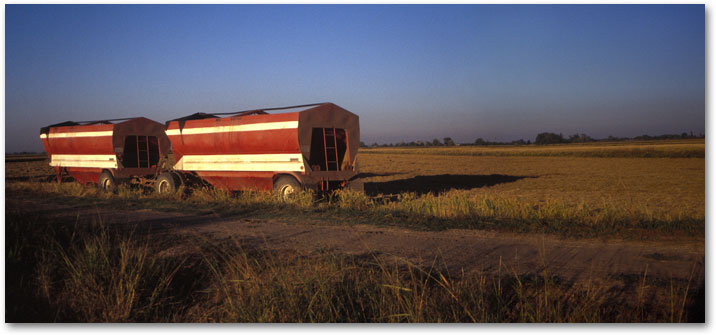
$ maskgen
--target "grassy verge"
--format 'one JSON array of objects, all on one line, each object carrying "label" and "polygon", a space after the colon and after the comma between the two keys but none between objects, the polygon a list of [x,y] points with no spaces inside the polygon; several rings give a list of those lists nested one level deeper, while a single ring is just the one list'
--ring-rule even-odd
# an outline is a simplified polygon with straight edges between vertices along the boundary
[{"label": "grassy verge", "polygon": [[49,217],[10,210],[6,212],[6,318],[8,322],[678,322],[703,320],[703,300],[691,281],[656,282],[646,277],[634,278],[620,291],[613,290],[596,279],[585,286],[572,286],[549,274],[519,275],[512,269],[502,266],[497,277],[478,273],[451,273],[441,269],[439,259],[431,268],[420,268],[404,261],[389,261],[372,254],[349,256],[320,252],[306,255],[255,250],[231,240],[217,242],[200,234],[176,243],[189,247],[191,252],[179,255],[167,255],[152,240],[152,233],[115,225],[104,225],[101,217],[97,217],[90,223],[54,221]]},{"label": "grassy verge", "polygon": [[116,195],[103,193],[91,186],[83,186],[76,183],[43,183],[19,182],[6,184],[6,192],[11,192],[17,197],[27,196],[35,198],[40,194],[46,194],[73,204],[83,203],[112,206],[117,208],[132,209],[144,208],[192,213],[209,211],[224,216],[247,216],[265,218],[277,218],[290,221],[298,217],[302,219],[347,224],[365,224],[398,226],[424,230],[440,230],[453,228],[490,230],[521,233],[546,233],[575,238],[595,237],[608,238],[671,240],[675,239],[703,240],[705,236],[705,218],[689,216],[683,212],[655,212],[644,208],[622,207],[606,204],[598,208],[591,208],[585,204],[569,206],[559,202],[532,202],[459,192],[418,195],[412,193],[402,194],[394,197],[372,198],[362,193],[347,191],[337,192],[327,199],[316,201],[310,193],[301,193],[292,201],[284,202],[273,194],[261,192],[244,192],[231,195],[217,189],[198,189],[187,196],[179,193],[167,197],[122,187]]}]

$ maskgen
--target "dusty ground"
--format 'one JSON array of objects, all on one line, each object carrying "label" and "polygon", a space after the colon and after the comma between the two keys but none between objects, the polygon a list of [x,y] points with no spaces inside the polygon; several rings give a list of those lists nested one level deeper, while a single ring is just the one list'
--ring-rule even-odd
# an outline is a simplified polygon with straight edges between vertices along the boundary
[{"label": "dusty ground", "polygon": [[103,223],[151,228],[152,239],[165,255],[174,256],[192,252],[182,237],[198,233],[217,240],[232,238],[247,246],[283,250],[308,254],[319,251],[328,251],[351,254],[373,253],[388,258],[399,258],[428,268],[437,262],[440,269],[456,275],[462,270],[542,275],[546,273],[571,283],[586,284],[593,280],[625,285],[647,274],[649,279],[661,282],[672,280],[692,280],[692,285],[703,284],[705,254],[703,242],[681,243],[584,240],[565,240],[550,236],[532,236],[469,230],[452,230],[437,232],[424,232],[389,227],[385,228],[365,225],[349,225],[338,222],[332,225],[309,223],[299,219],[279,222],[255,219],[225,218],[209,213],[194,215],[146,210],[127,210],[58,204],[46,199],[37,200],[17,199],[7,194],[6,207],[31,214],[48,215],[59,221],[80,222],[101,219]]}]

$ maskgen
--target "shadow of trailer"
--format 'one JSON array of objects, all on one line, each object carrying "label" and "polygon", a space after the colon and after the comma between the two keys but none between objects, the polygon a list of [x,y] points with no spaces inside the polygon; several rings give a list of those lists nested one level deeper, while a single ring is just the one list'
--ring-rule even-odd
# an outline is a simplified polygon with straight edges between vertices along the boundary
[{"label": "shadow of trailer", "polygon": [[[166,134],[170,141],[176,162],[171,171],[158,176],[156,187],[157,192],[173,192],[185,181],[194,178],[199,178],[215,187],[229,191],[256,190],[277,190],[284,198],[303,186],[318,191],[328,191],[340,188],[363,189],[355,164],[360,138],[358,116],[332,103],[315,104],[254,110],[231,113],[208,114],[198,113],[166,122]],[[266,111],[300,109],[301,111],[270,114]]]},{"label": "shadow of trailer", "polygon": [[165,170],[166,159],[171,145],[166,135],[164,125],[143,117],[136,118],[77,122],[69,121],[41,128],[40,137],[50,160],[49,165],[55,168],[58,183],[64,174],[68,174],[83,184],[96,183],[103,189],[111,191],[115,190],[118,183],[129,182],[151,185],[159,174]]}]

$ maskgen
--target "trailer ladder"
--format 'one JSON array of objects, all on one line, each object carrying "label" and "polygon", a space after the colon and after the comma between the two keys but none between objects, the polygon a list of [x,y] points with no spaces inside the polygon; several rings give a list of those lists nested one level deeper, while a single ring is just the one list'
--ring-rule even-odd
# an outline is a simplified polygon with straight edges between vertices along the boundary
[{"label": "trailer ladder", "polygon": [[137,143],[138,165],[139,168],[149,168],[149,144],[147,136],[137,136]]},{"label": "trailer ladder", "polygon": [[324,154],[326,171],[340,171],[340,166],[338,162],[337,143],[335,133],[335,128],[323,128]]}]

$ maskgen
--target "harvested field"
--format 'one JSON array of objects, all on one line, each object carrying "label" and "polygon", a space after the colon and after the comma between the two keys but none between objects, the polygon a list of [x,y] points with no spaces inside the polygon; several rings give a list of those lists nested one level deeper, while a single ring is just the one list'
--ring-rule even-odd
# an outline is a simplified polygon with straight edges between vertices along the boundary
[{"label": "harvested field", "polygon": [[414,147],[386,148],[365,148],[362,153],[387,154],[409,154],[432,155],[465,156],[534,156],[601,157],[605,158],[614,157],[641,158],[705,158],[705,144],[703,139],[688,139],[686,140],[642,141],[618,142],[596,142],[580,144],[570,144],[539,146],[530,145],[514,146],[497,145],[493,146],[430,147],[428,148]]},{"label": "harvested field", "polygon": [[365,177],[366,191],[370,194],[395,194],[408,192],[437,194],[449,191],[455,194],[466,194],[496,197],[534,203],[560,202],[570,206],[586,205],[592,208],[611,207],[663,217],[703,217],[705,206],[705,159],[683,158],[617,158],[527,157],[456,156],[409,154],[410,150],[405,153],[392,155],[363,152],[359,157],[359,165]]},{"label": "harvested field", "polygon": [[[704,320],[705,162],[702,156],[633,157],[524,154],[474,155],[475,148],[398,149],[363,149],[358,158],[367,194],[340,192],[318,202],[306,193],[287,203],[270,194],[246,192],[231,195],[212,189],[197,189],[186,195],[158,196],[146,190],[121,187],[116,195],[103,193],[91,186],[49,182],[52,173],[43,157],[7,157],[6,162],[6,244],[8,285],[20,288],[8,298],[8,321],[176,321],[189,322],[226,321],[421,322],[679,322]],[[683,144],[654,142],[638,150],[661,151]],[[107,256],[106,263],[93,263],[98,252]],[[530,146],[513,150],[559,150]],[[84,290],[82,283],[89,283],[98,289]],[[120,300],[127,308],[115,309]]]}]

